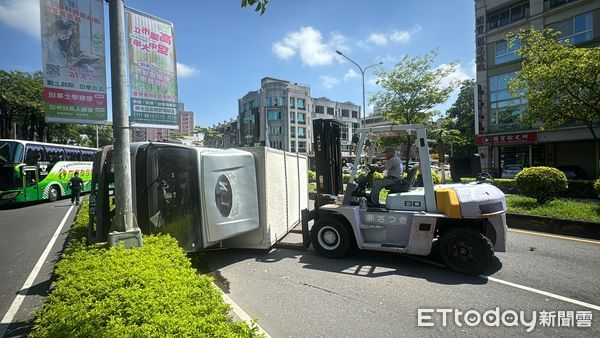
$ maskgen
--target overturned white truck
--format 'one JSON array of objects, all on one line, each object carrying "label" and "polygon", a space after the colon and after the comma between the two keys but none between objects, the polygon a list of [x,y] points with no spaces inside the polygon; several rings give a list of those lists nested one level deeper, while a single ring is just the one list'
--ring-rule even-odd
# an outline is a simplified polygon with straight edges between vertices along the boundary
[{"label": "overturned white truck", "polygon": [[[301,210],[308,208],[308,161],[306,156],[263,147],[256,147],[240,149],[215,149],[166,143],[141,142],[131,144],[131,162],[134,217],[143,234],[168,233],[177,239],[184,250],[191,252],[218,245],[234,248],[268,249],[301,222]],[[111,207],[112,183],[114,179],[114,167],[112,163],[112,146],[101,149],[97,156],[94,165],[90,211],[89,242],[107,242],[112,216]]]}]

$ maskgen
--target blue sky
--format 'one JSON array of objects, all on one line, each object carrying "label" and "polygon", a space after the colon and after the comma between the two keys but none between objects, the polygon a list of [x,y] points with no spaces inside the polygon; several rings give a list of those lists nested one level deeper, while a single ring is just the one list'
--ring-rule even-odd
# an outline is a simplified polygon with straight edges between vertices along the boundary
[{"label": "blue sky", "polygon": [[[241,9],[239,0],[170,0],[125,0],[126,5],[172,21],[175,27],[179,82],[179,100],[185,103],[186,110],[194,110],[196,125],[211,125],[237,115],[237,100],[248,92],[259,88],[261,78],[268,76],[310,85],[313,98],[323,96],[339,101],[362,102],[361,77],[355,66],[334,53],[339,49],[363,66],[381,61],[388,70],[405,54],[416,56],[437,48],[436,66],[456,61],[460,63],[452,79],[474,78],[474,6],[472,0],[367,0],[271,0],[266,13],[260,16],[251,9]],[[41,69],[41,43],[39,39],[39,0],[0,0],[0,33],[6,45],[0,57],[0,70],[34,71]],[[374,83],[374,74],[369,69],[366,79],[367,97],[381,89]],[[453,95],[447,103],[437,108],[443,111],[449,107],[457,95]]]}]

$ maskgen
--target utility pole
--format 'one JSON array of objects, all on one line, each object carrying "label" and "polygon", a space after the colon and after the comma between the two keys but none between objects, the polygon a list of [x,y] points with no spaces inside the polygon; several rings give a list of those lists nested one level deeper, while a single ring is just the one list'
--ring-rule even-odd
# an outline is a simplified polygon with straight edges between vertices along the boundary
[{"label": "utility pole", "polygon": [[116,210],[112,228],[117,231],[109,233],[109,242],[111,246],[116,245],[120,242],[124,242],[126,247],[142,245],[141,232],[133,223],[133,216],[130,153],[128,99],[126,81],[125,24],[124,0],[109,0],[110,52],[111,62],[112,102],[114,149],[113,148],[115,188]]}]

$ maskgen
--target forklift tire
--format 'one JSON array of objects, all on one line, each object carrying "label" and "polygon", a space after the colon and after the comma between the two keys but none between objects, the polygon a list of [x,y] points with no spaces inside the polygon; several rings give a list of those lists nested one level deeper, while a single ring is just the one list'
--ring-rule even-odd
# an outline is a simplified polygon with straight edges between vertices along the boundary
[{"label": "forklift tire", "polygon": [[494,254],[492,242],[489,239],[475,229],[463,227],[457,227],[451,229],[442,235],[439,241],[439,252],[445,264],[451,269],[457,272],[469,275],[478,275],[484,272],[492,263]]},{"label": "forklift tire", "polygon": [[340,221],[334,218],[325,217],[316,221],[311,230],[311,241],[315,249],[321,256],[329,258],[339,258],[345,256],[350,246],[351,236],[347,226]]}]

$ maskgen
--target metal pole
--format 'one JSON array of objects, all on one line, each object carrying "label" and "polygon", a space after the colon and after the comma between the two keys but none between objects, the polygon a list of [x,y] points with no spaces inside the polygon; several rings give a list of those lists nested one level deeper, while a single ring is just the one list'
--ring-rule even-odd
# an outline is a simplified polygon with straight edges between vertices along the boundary
[{"label": "metal pole", "polygon": [[128,109],[128,101],[126,83],[126,69],[124,4],[123,0],[109,0],[110,43],[112,95],[113,129],[114,145],[114,166],[116,209],[113,227],[117,232],[133,231],[131,174],[130,163],[130,151]]},{"label": "metal pole", "polygon": [[[365,89],[365,73],[367,69],[378,65],[382,65],[383,63],[384,62],[380,62],[375,64],[369,65],[366,67],[364,69],[353,60],[338,50],[336,50],[336,53],[341,56],[342,56],[351,62],[358,67],[358,68],[361,72],[362,78],[362,97],[363,101],[362,108],[363,112],[362,113],[366,118]],[[359,126],[363,128],[363,119],[361,118],[361,114],[360,112],[358,116],[359,122]]]},{"label": "metal pole", "polygon": [[99,148],[99,127],[100,126],[96,125],[96,148]]}]

